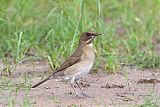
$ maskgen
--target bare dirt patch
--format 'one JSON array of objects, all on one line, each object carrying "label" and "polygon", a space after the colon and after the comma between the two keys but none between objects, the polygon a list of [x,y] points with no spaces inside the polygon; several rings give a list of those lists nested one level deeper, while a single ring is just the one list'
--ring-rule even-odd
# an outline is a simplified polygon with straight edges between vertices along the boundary
[{"label": "bare dirt patch", "polygon": [[[114,106],[123,107],[131,105],[138,106],[143,105],[146,99],[150,99],[158,105],[160,106],[160,99],[159,101],[160,95],[160,70],[145,69],[147,70],[139,70],[131,68],[125,68],[120,72],[116,74],[108,74],[101,71],[98,73],[89,74],[84,78],[80,80],[80,85],[84,91],[89,97],[85,97],[77,98],[74,93],[69,83],[60,82],[55,79],[52,79],[48,81],[36,88],[28,90],[24,88],[20,88],[16,94],[16,90],[10,90],[6,87],[3,89],[1,89],[0,100],[0,107],[7,106],[10,98],[14,99],[14,103],[15,107],[24,105],[24,100],[27,96],[31,105],[38,107],[58,107],[69,106],[67,107],[74,106],[98,106],[102,107],[107,106]],[[25,85],[29,83],[23,81],[26,76],[30,78],[30,80],[25,80],[26,81],[30,81],[34,84],[41,80],[44,75],[48,75],[49,67],[46,62],[36,62],[38,63],[28,62],[30,63],[25,63],[17,66],[17,69],[12,74],[11,80],[15,85],[18,84],[23,83]],[[0,64],[0,70],[3,70],[4,66],[3,64]],[[76,86],[76,90],[79,94],[81,92]],[[4,81],[2,77],[0,81]]]}]

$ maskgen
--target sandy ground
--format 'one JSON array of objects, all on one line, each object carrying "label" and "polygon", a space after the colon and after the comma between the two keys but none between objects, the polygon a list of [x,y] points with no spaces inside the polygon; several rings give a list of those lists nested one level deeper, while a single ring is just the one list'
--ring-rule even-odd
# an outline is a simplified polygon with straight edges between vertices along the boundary
[{"label": "sandy ground", "polygon": [[[93,73],[88,75],[80,80],[80,85],[85,93],[89,96],[85,97],[82,96],[77,98],[69,83],[60,82],[55,79],[52,79],[39,86],[36,88],[28,90],[22,87],[16,94],[16,90],[11,91],[11,89],[6,88],[1,89],[0,100],[0,107],[4,107],[8,105],[10,98],[14,99],[14,104],[16,107],[24,105],[24,99],[27,97],[32,106],[37,107],[65,107],[63,106],[69,107],[73,106],[80,107],[95,107],[93,106],[102,107],[113,107],[111,106],[117,107],[140,106],[144,104],[147,100],[154,102],[160,107],[160,70],[144,69],[146,70],[138,70],[134,68],[125,68],[117,74],[108,74],[101,71],[98,73]],[[30,83],[30,84],[34,84],[41,80],[44,74],[47,76],[49,72],[49,66],[44,62],[28,62],[30,63],[25,63],[17,66],[17,69],[12,74],[11,79],[15,85],[16,84],[22,83],[26,81]],[[3,71],[4,66],[1,62],[0,67],[0,71]],[[80,90],[75,86],[76,91],[80,94]],[[0,78],[2,82],[0,84],[4,82],[4,78]],[[25,76],[28,79],[24,79]]]}]

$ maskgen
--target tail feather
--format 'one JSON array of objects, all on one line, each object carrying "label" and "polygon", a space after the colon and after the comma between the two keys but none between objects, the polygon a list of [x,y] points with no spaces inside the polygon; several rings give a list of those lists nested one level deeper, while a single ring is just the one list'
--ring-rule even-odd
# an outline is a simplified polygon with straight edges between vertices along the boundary
[{"label": "tail feather", "polygon": [[32,86],[31,88],[34,88],[40,85],[51,78],[53,75],[53,74],[49,76],[43,80]]},{"label": "tail feather", "polygon": [[60,66],[60,69],[58,69],[49,76],[43,80],[32,86],[31,88],[34,88],[40,85],[51,78],[53,76],[59,72],[64,70],[64,68],[65,70],[67,66],[68,67],[67,65],[66,67],[62,67],[62,69]]}]

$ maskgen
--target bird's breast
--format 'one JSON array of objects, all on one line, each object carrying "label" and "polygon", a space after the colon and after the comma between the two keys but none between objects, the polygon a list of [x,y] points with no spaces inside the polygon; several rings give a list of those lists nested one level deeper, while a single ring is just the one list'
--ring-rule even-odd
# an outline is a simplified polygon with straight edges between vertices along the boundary
[{"label": "bird's breast", "polygon": [[92,43],[89,44],[83,48],[83,54],[81,58],[81,60],[86,61],[87,61],[93,64],[93,63],[95,59],[95,51]]},{"label": "bird's breast", "polygon": [[84,76],[89,73],[91,68],[92,68],[95,58],[95,51],[93,46],[88,44],[88,45],[82,48],[82,50],[81,61],[71,66],[64,71],[65,76],[65,80],[66,78],[71,79],[73,77],[76,79],[78,79]]}]

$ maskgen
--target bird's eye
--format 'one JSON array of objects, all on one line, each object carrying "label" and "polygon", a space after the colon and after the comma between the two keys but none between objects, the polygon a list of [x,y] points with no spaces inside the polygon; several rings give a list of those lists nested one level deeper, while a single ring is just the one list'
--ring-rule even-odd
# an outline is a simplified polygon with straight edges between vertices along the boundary
[{"label": "bird's eye", "polygon": [[88,34],[87,32],[87,36],[90,36],[89,32]]}]

